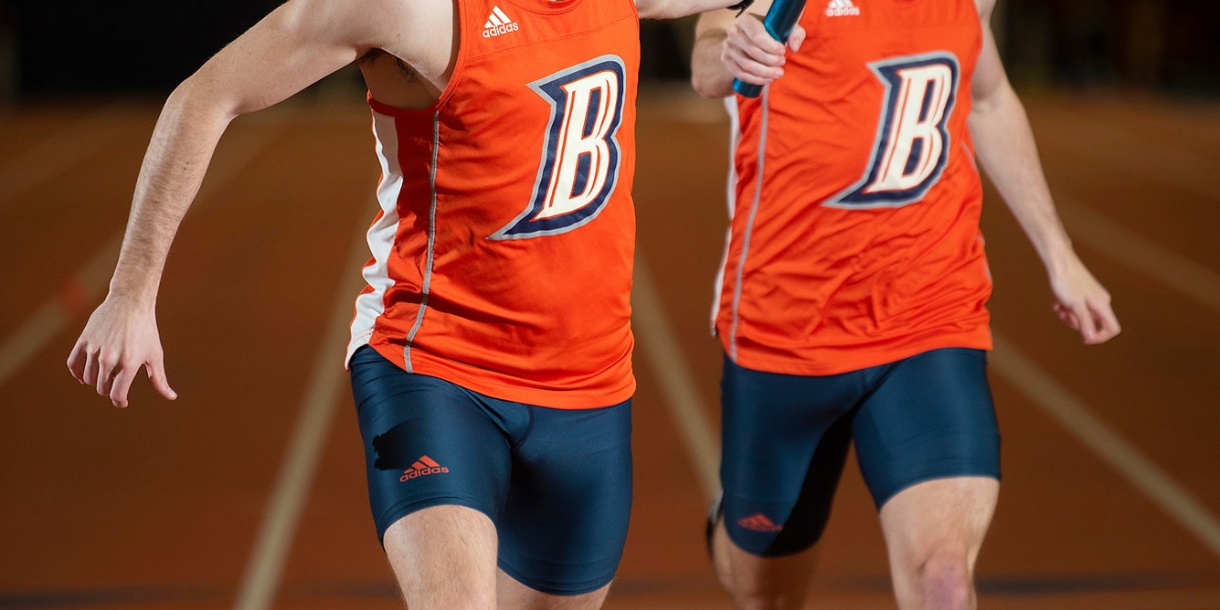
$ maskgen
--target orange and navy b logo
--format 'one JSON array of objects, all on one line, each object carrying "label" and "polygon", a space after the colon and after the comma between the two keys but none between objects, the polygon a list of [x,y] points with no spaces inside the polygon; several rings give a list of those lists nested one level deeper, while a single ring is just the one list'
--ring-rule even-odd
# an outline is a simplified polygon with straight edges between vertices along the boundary
[{"label": "orange and navy b logo", "polygon": [[955,105],[960,69],[958,60],[952,53],[938,52],[877,62],[868,65],[885,86],[885,98],[868,167],[856,183],[825,202],[826,206],[853,209],[899,207],[919,201],[938,180],[947,164],[950,148],[950,137],[947,124]]},{"label": "orange and navy b logo", "polygon": [[626,69],[618,56],[606,55],[553,74],[530,84],[531,88],[550,104],[551,110],[542,157],[530,203],[527,209],[488,239],[519,239],[564,233],[587,223],[597,216],[606,205],[617,184],[622,153],[615,137],[622,120]]}]

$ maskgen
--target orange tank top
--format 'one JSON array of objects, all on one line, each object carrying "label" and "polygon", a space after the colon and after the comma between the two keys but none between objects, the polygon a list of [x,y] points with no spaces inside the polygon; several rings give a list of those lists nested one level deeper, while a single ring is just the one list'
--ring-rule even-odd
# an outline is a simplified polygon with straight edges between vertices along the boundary
[{"label": "orange tank top", "polygon": [[638,17],[633,0],[457,0],[460,46],[451,80],[434,107],[423,110],[394,109],[370,99],[378,155],[384,172],[377,192],[381,210],[367,234],[373,256],[362,272],[368,285],[357,299],[348,356],[365,343],[408,372],[439,377],[494,398],[564,409],[604,407],[624,401],[633,393],[629,297],[635,228],[631,192],[635,158],[634,113],[638,68]]},{"label": "orange tank top", "polygon": [[800,51],[789,56],[784,75],[754,100],[737,96],[732,175],[730,237],[718,287],[714,324],[727,353],[738,365],[763,371],[807,375],[834,374],[895,361],[930,349],[956,347],[991,349],[986,302],[992,289],[978,224],[983,194],[968,129],[971,79],[982,42],[979,16],[973,0],[810,0],[800,21],[809,34]]}]

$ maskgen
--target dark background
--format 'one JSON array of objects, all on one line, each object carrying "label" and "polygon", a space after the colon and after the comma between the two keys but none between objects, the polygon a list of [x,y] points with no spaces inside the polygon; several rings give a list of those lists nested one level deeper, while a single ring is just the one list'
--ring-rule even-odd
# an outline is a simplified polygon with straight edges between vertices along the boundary
[{"label": "dark background", "polygon": [[[19,100],[69,94],[166,93],[210,56],[279,4],[271,0],[0,0],[0,99]],[[1000,0],[995,28],[1012,78],[1018,86],[1140,88],[1181,94],[1215,96],[1220,92],[1220,0]],[[687,75],[686,61],[694,20],[670,22],[645,21],[642,27],[644,79],[684,79]]]}]

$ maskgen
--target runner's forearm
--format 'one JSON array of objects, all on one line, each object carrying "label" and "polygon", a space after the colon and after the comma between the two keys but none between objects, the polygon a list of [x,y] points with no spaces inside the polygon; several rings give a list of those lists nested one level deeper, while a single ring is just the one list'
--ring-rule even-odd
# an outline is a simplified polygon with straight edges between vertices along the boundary
[{"label": "runner's forearm", "polygon": [[232,117],[199,93],[199,84],[192,78],[180,85],[167,101],[159,118],[141,168],[118,264],[110,285],[110,294],[150,307],[155,299],[164,265],[177,228],[197,193],[218,140]]},{"label": "runner's forearm", "polygon": [[[382,46],[392,37],[378,29],[397,22],[389,13],[377,13],[378,19],[360,15],[354,5],[336,0],[296,0],[282,5],[212,58],[173,92],[163,108],[140,171],[120,258],[111,285],[111,295],[148,307],[154,301],[169,248],[178,227],[199,188],[218,141],[231,120],[238,115],[263,109],[284,99],[360,56],[363,49],[356,40],[364,38]],[[402,18],[422,30],[424,19]],[[426,40],[419,32],[409,30],[407,39]],[[416,48],[405,44],[403,54],[409,54]]]},{"label": "runner's forearm", "polygon": [[669,19],[685,17],[732,6],[735,10],[752,4],[752,0],[746,2],[744,6],[738,5],[742,0],[637,0],[637,8],[641,18],[660,19]]},{"label": "runner's forearm", "polygon": [[733,77],[721,60],[727,36],[725,29],[714,28],[700,34],[695,43],[692,55],[692,69],[691,82],[695,91],[705,98],[721,98],[732,94]]},{"label": "runner's forearm", "polygon": [[1049,272],[1056,273],[1066,257],[1073,256],[1071,244],[1056,210],[1041,166],[1033,135],[1023,105],[1005,81],[988,99],[977,101],[970,117],[969,122],[980,164],[1026,233]]}]

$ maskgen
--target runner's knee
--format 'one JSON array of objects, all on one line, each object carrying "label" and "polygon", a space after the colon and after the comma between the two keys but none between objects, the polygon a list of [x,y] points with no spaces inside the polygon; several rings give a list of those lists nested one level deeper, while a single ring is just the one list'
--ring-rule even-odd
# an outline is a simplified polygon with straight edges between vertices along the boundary
[{"label": "runner's knee", "polygon": [[738,610],[781,610],[802,608],[815,565],[815,550],[782,557],[764,557],[755,555],[739,547],[725,538],[721,539],[728,569],[726,574],[720,574],[723,583],[732,595]]},{"label": "runner's knee", "polygon": [[433,506],[412,513],[397,520],[387,528],[383,540],[386,554],[403,594],[411,610],[488,609],[496,606],[496,535],[494,526],[484,514],[464,506]]},{"label": "runner's knee", "polygon": [[963,549],[935,551],[925,558],[916,568],[915,581],[916,590],[923,601],[922,607],[935,608],[942,610],[953,610],[969,608],[973,595],[972,574],[968,552]]}]

